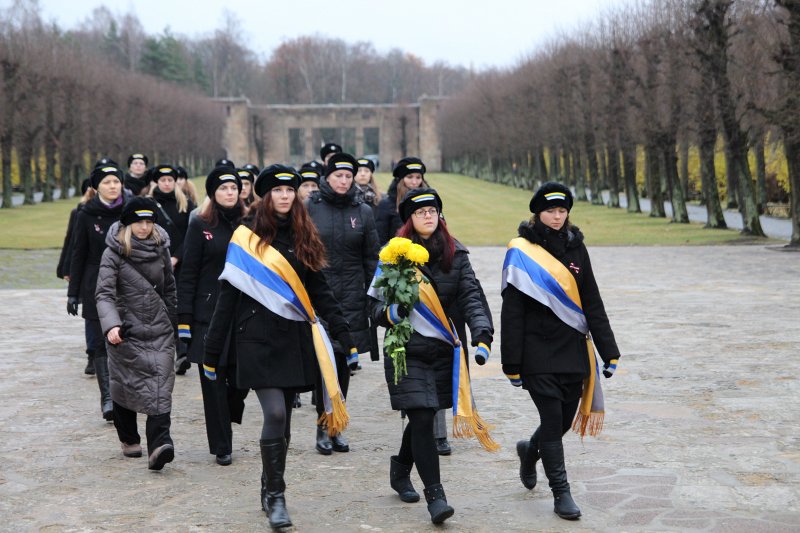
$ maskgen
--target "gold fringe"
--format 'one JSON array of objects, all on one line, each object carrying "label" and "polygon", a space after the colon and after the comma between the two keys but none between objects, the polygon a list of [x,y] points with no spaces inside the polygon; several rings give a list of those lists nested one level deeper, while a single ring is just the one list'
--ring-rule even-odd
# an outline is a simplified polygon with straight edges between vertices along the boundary
[{"label": "gold fringe", "polygon": [[604,423],[604,412],[592,412],[587,416],[579,412],[573,422],[572,429],[583,438],[587,435],[587,431],[590,436],[595,437],[602,431]]},{"label": "gold fringe", "polygon": [[476,437],[483,448],[491,452],[499,451],[500,446],[492,437],[489,432],[494,426],[486,423],[476,412],[471,416],[458,415],[454,417],[453,424],[453,437],[460,438]]},{"label": "gold fringe", "polygon": [[[328,435],[332,437],[337,435],[346,429],[349,423],[349,415],[347,412],[345,402],[341,394],[338,394],[331,398],[332,408],[332,413],[323,412],[316,423],[327,428]],[[321,398],[316,401],[322,401]]]}]

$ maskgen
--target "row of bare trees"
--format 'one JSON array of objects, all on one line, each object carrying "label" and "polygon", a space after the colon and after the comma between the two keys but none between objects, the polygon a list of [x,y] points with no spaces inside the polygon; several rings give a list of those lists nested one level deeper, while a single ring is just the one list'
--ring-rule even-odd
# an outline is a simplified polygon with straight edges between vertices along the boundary
[{"label": "row of bare trees", "polygon": [[207,167],[215,156],[224,154],[220,145],[224,117],[220,108],[204,96],[149,77],[129,72],[95,58],[91,61],[55,28],[45,26],[34,10],[19,9],[8,11],[0,21],[0,157],[2,161],[3,207],[12,207],[12,161],[15,154],[25,203],[33,203],[35,189],[41,188],[44,201],[51,201],[57,188],[62,191],[77,190],[97,156],[111,156],[124,166],[126,155],[136,151],[146,152],[155,165],[159,160],[181,162],[190,166]]},{"label": "row of bare trees", "polygon": [[[664,202],[671,202],[673,221],[688,222],[686,200],[695,193],[707,207],[709,227],[725,227],[722,206],[739,209],[746,234],[764,235],[758,218],[768,200],[765,155],[765,137],[782,140],[788,162],[793,226],[792,245],[799,246],[800,190],[800,1],[791,0],[641,0],[606,14],[575,35],[561,37],[511,70],[483,72],[463,93],[446,104],[440,124],[445,164],[449,169],[530,189],[546,179],[562,180],[575,187],[579,200],[587,200],[587,188],[593,202],[602,204],[604,190],[610,207],[620,207],[620,195],[624,193],[628,211],[638,212],[640,191],[651,199],[653,216],[665,216]],[[700,191],[691,191],[688,163],[690,147],[700,153]],[[724,142],[726,175],[715,175],[715,148],[720,137]],[[636,184],[637,154],[644,152],[643,191]],[[749,164],[749,154],[754,154],[755,165]]]}]

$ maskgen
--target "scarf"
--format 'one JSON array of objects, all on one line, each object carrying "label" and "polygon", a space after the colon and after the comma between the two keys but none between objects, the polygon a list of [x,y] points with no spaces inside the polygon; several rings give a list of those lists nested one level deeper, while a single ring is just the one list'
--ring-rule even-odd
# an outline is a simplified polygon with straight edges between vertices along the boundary
[{"label": "scarf", "polygon": [[[420,281],[419,286],[419,300],[410,311],[409,319],[415,332],[426,337],[437,339],[453,346],[452,385],[453,409],[453,437],[464,438],[475,436],[482,446],[489,451],[497,451],[501,447],[494,441],[489,432],[492,427],[483,420],[478,413],[471,387],[471,383],[466,361],[461,352],[461,344],[452,321],[448,318],[434,289],[417,268],[417,277]],[[382,291],[373,286],[381,272],[379,263],[373,282],[367,294],[383,302]]]},{"label": "scarf", "polygon": [[227,281],[274,313],[288,320],[310,323],[315,352],[323,380],[323,398],[325,409],[318,422],[327,424],[329,436],[335,436],[345,429],[349,421],[344,399],[338,383],[334,353],[328,336],[313,308],[308,294],[296,272],[279,251],[270,245],[261,253],[255,248],[260,239],[247,226],[239,226],[233,235],[228,247],[225,266],[219,279]]},{"label": "scarf", "polygon": [[589,376],[584,381],[580,405],[572,428],[583,437],[588,433],[592,436],[598,435],[602,429],[604,418],[604,399],[599,378],[599,367],[581,301],[576,281],[568,269],[541,246],[534,244],[521,236],[510,241],[504,262],[502,277],[502,291],[508,283],[540,303],[550,308],[556,316],[566,324],[585,335],[590,368]]}]

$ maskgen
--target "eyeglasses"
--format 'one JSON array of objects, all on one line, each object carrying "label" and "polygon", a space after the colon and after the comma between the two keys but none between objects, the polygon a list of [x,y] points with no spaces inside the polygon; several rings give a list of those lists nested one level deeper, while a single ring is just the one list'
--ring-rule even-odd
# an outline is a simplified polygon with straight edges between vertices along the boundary
[{"label": "eyeglasses", "polygon": [[417,218],[424,218],[428,216],[435,217],[438,215],[438,210],[435,208],[430,208],[428,209],[419,209],[413,212],[413,215]]}]

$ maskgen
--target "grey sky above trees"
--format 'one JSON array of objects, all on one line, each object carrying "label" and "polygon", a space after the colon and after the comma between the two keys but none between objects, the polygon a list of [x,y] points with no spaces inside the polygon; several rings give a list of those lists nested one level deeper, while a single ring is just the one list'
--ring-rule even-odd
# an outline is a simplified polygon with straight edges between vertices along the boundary
[{"label": "grey sky above trees", "polygon": [[[401,3],[369,0],[304,0],[300,1],[204,0],[200,2],[187,0],[74,0],[39,0],[44,20],[56,22],[62,29],[71,29],[84,23],[95,8],[104,5],[117,17],[129,13],[135,14],[148,34],[162,33],[166,27],[173,33],[194,39],[209,36],[216,30],[226,26],[226,20],[230,15],[239,23],[241,44],[266,58],[282,43],[300,36],[311,35],[340,39],[348,43],[371,42],[379,53],[384,54],[395,48],[414,54],[428,64],[442,62],[468,68],[509,67],[560,32],[569,32],[594,19],[605,10],[625,4],[620,0],[496,0],[489,2],[446,0],[407,0]],[[0,8],[8,8],[14,0],[0,0]]]}]

